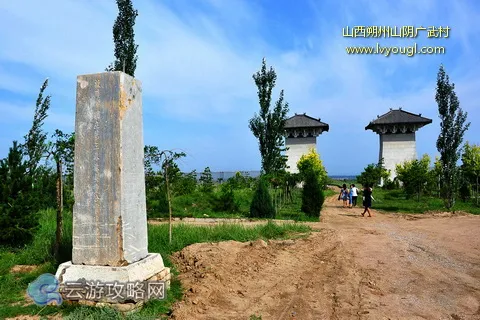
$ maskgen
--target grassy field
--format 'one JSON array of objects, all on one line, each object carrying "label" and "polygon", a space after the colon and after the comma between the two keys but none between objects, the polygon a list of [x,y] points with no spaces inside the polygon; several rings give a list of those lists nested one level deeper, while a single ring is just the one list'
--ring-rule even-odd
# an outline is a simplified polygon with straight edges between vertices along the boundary
[{"label": "grassy field", "polygon": [[[442,200],[438,198],[429,196],[422,196],[419,201],[416,199],[407,199],[402,190],[384,190],[380,188],[376,188],[373,193],[373,195],[376,201],[371,202],[374,209],[390,212],[413,213],[423,213],[431,211],[446,211]],[[461,200],[457,200],[455,206],[455,211],[462,211],[474,214],[480,214],[480,207],[471,202],[462,202]]]},{"label": "grassy field", "polygon": [[[443,200],[437,197],[427,196],[421,196],[419,201],[415,198],[407,199],[405,194],[402,189],[392,190],[386,190],[378,187],[374,189],[373,196],[376,201],[372,201],[372,207],[377,210],[388,212],[410,213],[410,214],[430,212],[442,212],[447,210],[444,207]],[[474,214],[480,214],[480,207],[473,203],[473,200],[465,202],[457,200],[454,209],[457,211],[462,211]],[[328,184],[340,187],[344,182],[348,186],[353,183],[361,190],[362,186],[357,182],[353,180],[331,180]],[[361,207],[361,197],[359,200]]]},{"label": "grassy field", "polygon": [[[85,307],[53,306],[41,307],[34,305],[24,305],[27,301],[25,295],[28,284],[44,273],[56,274],[57,264],[53,262],[52,249],[53,240],[55,236],[55,213],[52,209],[41,213],[40,227],[32,243],[28,246],[19,250],[0,249],[0,319],[22,315],[34,315],[43,316],[60,313],[67,319],[126,319],[114,310]],[[310,228],[302,223],[286,224],[277,224],[271,222],[251,227],[245,227],[238,225],[199,226],[183,225],[173,225],[173,242],[168,244],[168,225],[149,225],[148,231],[149,239],[149,252],[157,252],[162,255],[166,266],[173,267],[169,259],[170,254],[194,243],[223,241],[227,240],[248,241],[259,239],[285,239],[293,236],[308,235]],[[179,282],[174,277],[166,301],[151,301],[139,312],[128,316],[127,319],[156,319],[159,315],[168,313],[173,302],[182,298],[182,289]],[[67,261],[71,259],[72,215],[66,212],[65,217],[63,242],[61,251],[62,261]],[[27,273],[10,273],[12,266],[19,264],[40,266],[35,271]],[[177,274],[176,270],[172,268],[172,273]]]},{"label": "grassy field", "polygon": [[[239,211],[234,213],[222,212],[216,212],[212,210],[211,201],[208,196],[198,191],[192,194],[179,196],[173,199],[173,217],[185,217],[204,218],[208,217],[215,218],[245,218],[249,216],[250,206],[254,191],[250,189],[241,189],[239,190],[234,190],[235,199],[239,205]],[[270,191],[272,198],[277,202],[282,204],[277,206],[278,209],[276,219],[302,221],[318,221],[318,218],[307,217],[301,210],[301,200],[302,190],[295,187],[292,191],[292,201],[281,201],[281,193],[272,189]],[[164,218],[168,217],[168,213],[159,213],[161,214],[150,215],[149,218]],[[330,190],[325,190],[325,198],[335,193]]]}]

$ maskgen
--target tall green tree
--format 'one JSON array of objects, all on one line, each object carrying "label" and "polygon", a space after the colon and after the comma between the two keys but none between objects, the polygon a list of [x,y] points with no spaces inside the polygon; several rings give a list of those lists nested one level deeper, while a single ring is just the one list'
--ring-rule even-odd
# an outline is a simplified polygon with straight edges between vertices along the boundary
[{"label": "tall green tree", "polygon": [[73,172],[74,150],[75,138],[74,133],[68,134],[63,133],[62,131],[57,129],[53,135],[54,141],[48,142],[47,153],[47,158],[51,157],[54,159],[56,167],[56,199],[57,203],[56,226],[56,236],[54,248],[54,256],[58,261],[63,228],[63,219],[64,197],[63,174],[67,172]]},{"label": "tall green tree", "polygon": [[461,109],[459,101],[455,92],[455,87],[453,83],[450,83],[449,78],[444,69],[443,65],[441,65],[437,75],[437,86],[435,99],[438,105],[439,116],[440,120],[440,133],[437,142],[437,149],[440,153],[442,186],[440,194],[444,201],[444,204],[447,210],[453,208],[459,185],[460,171],[457,162],[460,158],[461,146],[464,134],[468,129],[470,124],[467,120],[467,113]]},{"label": "tall green tree", "polygon": [[115,61],[106,68],[106,71],[122,71],[134,77],[137,64],[138,55],[136,54],[138,47],[135,43],[134,35],[135,36],[134,30],[135,20],[138,15],[138,11],[134,8],[131,0],[118,0],[116,1],[119,12],[114,24],[113,29],[114,51]]},{"label": "tall green tree", "polygon": [[467,140],[465,144],[464,150],[462,156],[462,169],[468,179],[475,184],[476,188],[475,194],[477,206],[479,202],[479,190],[480,168],[480,146],[474,144],[470,145]]},{"label": "tall green tree", "polygon": [[33,177],[35,177],[37,169],[42,158],[45,154],[47,146],[46,142],[47,134],[43,131],[42,127],[47,116],[47,112],[50,106],[51,97],[50,95],[44,96],[44,92],[48,85],[48,77],[41,86],[39,94],[37,98],[33,122],[31,127],[28,133],[25,137],[25,142],[22,146],[24,154],[27,156],[27,161],[28,173]]},{"label": "tall green tree", "polygon": [[288,103],[284,102],[284,93],[281,89],[279,97],[271,111],[272,91],[275,86],[277,76],[275,71],[272,66],[267,70],[265,57],[262,61],[262,69],[254,74],[253,78],[258,89],[257,93],[259,98],[260,110],[259,114],[255,113],[253,118],[249,122],[249,127],[253,134],[258,139],[260,152],[262,160],[262,170],[267,174],[273,173],[285,169],[286,165],[286,156],[281,153],[286,150],[284,146],[284,129],[288,111]]}]

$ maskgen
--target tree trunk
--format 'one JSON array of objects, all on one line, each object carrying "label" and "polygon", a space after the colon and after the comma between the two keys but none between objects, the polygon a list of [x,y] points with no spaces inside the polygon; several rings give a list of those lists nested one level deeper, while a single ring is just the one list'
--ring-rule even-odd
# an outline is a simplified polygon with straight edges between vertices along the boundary
[{"label": "tree trunk", "polygon": [[57,261],[59,260],[59,251],[62,237],[63,225],[63,192],[62,169],[62,163],[60,159],[56,163],[57,176],[56,187],[57,201],[56,224],[56,236],[54,248],[54,256]]},{"label": "tree trunk", "polygon": [[165,171],[166,186],[167,190],[167,194],[169,210],[169,243],[173,242],[172,241],[172,212],[171,197],[169,185],[168,174],[168,166],[167,164]]}]

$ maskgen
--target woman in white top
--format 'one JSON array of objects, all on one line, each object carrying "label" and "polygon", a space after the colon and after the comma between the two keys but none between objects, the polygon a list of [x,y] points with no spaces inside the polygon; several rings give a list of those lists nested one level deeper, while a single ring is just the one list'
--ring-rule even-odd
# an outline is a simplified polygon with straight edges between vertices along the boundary
[{"label": "woman in white top", "polygon": [[352,184],[350,188],[350,194],[351,200],[350,207],[356,206],[357,202],[358,194],[358,188],[355,187],[355,184]]}]

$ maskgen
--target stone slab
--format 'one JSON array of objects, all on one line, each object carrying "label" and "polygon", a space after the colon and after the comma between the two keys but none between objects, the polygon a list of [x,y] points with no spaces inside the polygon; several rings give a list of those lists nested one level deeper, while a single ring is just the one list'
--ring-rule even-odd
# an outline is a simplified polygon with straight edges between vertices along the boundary
[{"label": "stone slab", "polygon": [[171,272],[170,270],[164,266],[163,260],[160,254],[154,253],[150,253],[146,258],[126,266],[120,267],[83,265],[73,264],[71,261],[60,264],[55,275],[61,284],[67,282],[74,282],[84,278],[87,281],[116,282],[116,281],[124,283],[128,282],[143,281],[147,280],[155,276],[160,274],[162,278]]},{"label": "stone slab", "polygon": [[76,138],[75,144],[74,191],[75,203],[73,209],[73,242],[72,263],[80,265],[119,266],[130,264],[145,258],[148,253],[144,166],[143,162],[144,152],[141,82],[122,72],[106,72],[103,73],[77,76],[77,100],[75,126]]}]

